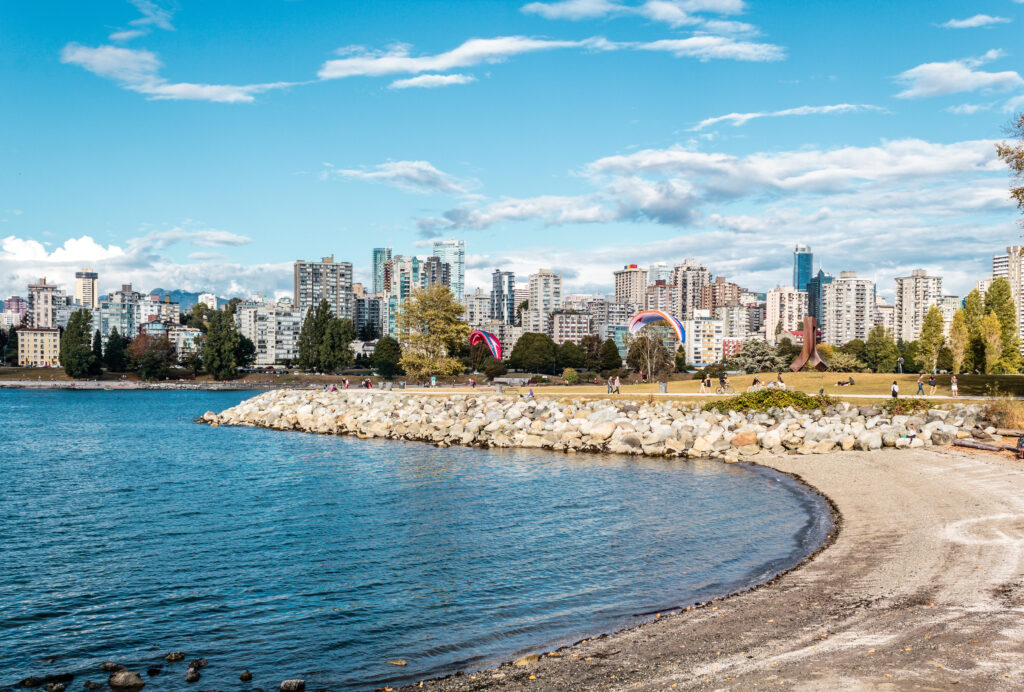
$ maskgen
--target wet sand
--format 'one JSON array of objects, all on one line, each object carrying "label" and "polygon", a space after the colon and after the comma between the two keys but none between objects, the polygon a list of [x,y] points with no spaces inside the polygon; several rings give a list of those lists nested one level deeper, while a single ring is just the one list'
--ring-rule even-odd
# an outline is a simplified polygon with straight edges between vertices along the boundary
[{"label": "wet sand", "polygon": [[508,662],[500,667],[421,683],[423,690],[541,689],[548,690],[722,690],[1024,690],[1024,464],[1005,456],[928,449],[758,459],[762,464],[799,477],[833,501],[839,526],[833,541],[800,567],[756,589],[679,612],[629,630],[581,642],[520,666]]}]

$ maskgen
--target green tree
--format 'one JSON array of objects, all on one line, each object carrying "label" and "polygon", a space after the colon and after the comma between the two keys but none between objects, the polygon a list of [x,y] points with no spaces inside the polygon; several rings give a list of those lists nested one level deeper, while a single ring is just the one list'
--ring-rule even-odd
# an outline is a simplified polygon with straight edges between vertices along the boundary
[{"label": "green tree", "polygon": [[587,361],[586,357],[580,346],[570,341],[566,341],[559,347],[556,355],[557,365],[558,368],[578,370],[586,367]]},{"label": "green tree", "polygon": [[761,372],[779,372],[787,367],[787,362],[781,357],[776,352],[766,341],[759,339],[751,339],[744,342],[741,348],[729,361],[729,367],[739,369],[749,374]]},{"label": "green tree", "polygon": [[239,338],[235,353],[235,359],[237,367],[247,367],[253,364],[256,358],[256,348],[254,343],[247,337],[239,332]]},{"label": "green tree", "polygon": [[974,289],[968,293],[964,300],[962,311],[963,310],[968,337],[968,342],[964,362],[964,370],[982,370],[984,362],[984,344],[981,335],[981,324],[985,315],[983,298],[978,290]]},{"label": "green tree", "polygon": [[836,349],[836,351],[853,356],[856,360],[861,360],[863,356],[865,348],[865,342],[860,339],[852,339]]},{"label": "green tree", "polygon": [[377,327],[372,322],[366,322],[359,330],[358,336],[360,341],[366,342],[368,341],[372,341],[380,337]]},{"label": "green tree", "polygon": [[917,341],[904,342],[902,339],[897,341],[897,348],[900,354],[904,359],[903,372],[912,372],[914,373],[923,372],[925,368],[921,356],[921,349]]},{"label": "green tree", "polygon": [[514,369],[528,372],[550,374],[555,374],[558,348],[548,335],[539,333],[525,333],[517,341],[509,358],[509,366]]},{"label": "green tree", "polygon": [[794,361],[801,352],[801,347],[795,345],[789,337],[783,337],[778,343],[776,347],[776,353],[787,366]]},{"label": "green tree", "polygon": [[471,328],[460,319],[464,308],[455,298],[448,287],[440,284],[435,284],[425,288],[414,290],[402,306],[397,322],[402,348],[401,364],[406,373],[416,381],[423,381],[433,376],[445,377],[455,375],[463,370],[463,364],[456,358],[452,356],[467,339]]},{"label": "green tree", "polygon": [[93,336],[92,345],[92,351],[95,357],[97,365],[97,370],[103,365],[103,347],[102,336],[98,328],[96,329]]},{"label": "green tree", "polygon": [[690,371],[693,369],[686,361],[686,353],[684,348],[681,347],[676,350],[674,357],[674,371],[678,373],[685,373]]},{"label": "green tree", "polygon": [[587,334],[581,341],[580,346],[586,359],[586,367],[592,370],[596,370],[600,369],[600,364],[602,343],[599,337],[595,334]]},{"label": "green tree", "polygon": [[300,332],[297,344],[298,348],[298,364],[300,369],[306,372],[327,372],[323,362],[323,348],[327,340],[328,329],[334,317],[327,299],[322,299],[316,306],[307,310]]},{"label": "green tree", "polygon": [[398,341],[391,337],[383,336],[377,342],[373,354],[372,362],[374,369],[378,375],[387,380],[389,380],[400,371],[400,364],[402,352],[401,347]]},{"label": "green tree", "polygon": [[1016,142],[1003,142],[996,145],[997,154],[1009,168],[1012,182],[1010,190],[1012,198],[1016,200],[1019,209],[1024,212],[1024,112],[1017,115],[1008,129],[1008,133]]},{"label": "green tree", "polygon": [[60,339],[59,355],[60,363],[67,375],[75,379],[79,379],[97,375],[100,370],[100,363],[92,351],[91,342],[91,327],[92,319],[91,312],[86,309],[79,309],[72,313]]},{"label": "green tree", "polygon": [[627,343],[628,347],[626,361],[631,368],[638,371],[645,377],[652,380],[674,369],[674,362],[665,345],[665,331],[657,327],[646,327],[637,336],[628,338]]},{"label": "green tree", "polygon": [[237,310],[238,305],[242,302],[242,299],[238,297],[234,297],[229,299],[223,310],[228,313],[233,317]]},{"label": "green tree", "polygon": [[871,329],[866,340],[863,357],[863,361],[868,368],[877,373],[886,372],[894,372],[900,352],[892,337],[891,332],[879,324]]},{"label": "green tree", "polygon": [[164,379],[176,359],[173,345],[165,336],[155,337],[145,334],[139,334],[128,346],[126,351],[130,367],[135,371],[145,380]]},{"label": "green tree", "polygon": [[320,369],[324,372],[332,372],[353,365],[354,357],[350,344],[355,339],[355,331],[351,320],[332,317],[328,322],[323,340],[319,349]]},{"label": "green tree", "polygon": [[128,367],[126,352],[126,344],[125,340],[118,332],[116,327],[112,327],[108,336],[105,350],[104,361],[108,371],[122,373],[126,371]]},{"label": "green tree", "polygon": [[616,370],[622,367],[623,358],[613,338],[608,338],[602,343],[599,361],[599,367],[600,371],[605,372]]},{"label": "green tree", "polygon": [[944,331],[945,327],[943,317],[940,309],[933,305],[928,310],[923,321],[920,335],[918,341],[918,354],[924,372],[934,372],[940,350],[944,342]]},{"label": "green tree", "polygon": [[207,305],[203,303],[197,303],[192,307],[190,312],[184,316],[182,322],[186,325],[200,330],[205,334],[208,329],[208,319],[211,314],[217,311],[211,311]]},{"label": "green tree", "polygon": [[981,334],[984,345],[984,374],[992,374],[997,372],[1002,353],[1002,326],[996,313],[990,312],[983,319],[981,325]]},{"label": "green tree", "polygon": [[202,350],[202,360],[203,368],[216,380],[226,380],[237,376],[237,368],[240,364],[238,360],[243,346],[232,315],[227,311],[217,311],[210,314],[208,322],[209,327]]},{"label": "green tree", "polygon": [[830,357],[827,362],[831,370],[837,372],[860,372],[864,370],[865,366],[858,358],[851,354],[837,350]]},{"label": "green tree", "polygon": [[579,372],[572,368],[565,368],[562,373],[562,377],[566,384],[571,385],[576,385],[580,383],[581,379]]},{"label": "green tree", "polygon": [[197,376],[202,369],[203,362],[200,348],[194,348],[179,355],[179,364],[185,368],[191,373],[193,377]]},{"label": "green tree", "polygon": [[951,354],[951,369],[954,374],[959,374],[962,369],[969,345],[969,339],[964,310],[957,310],[954,314],[950,327],[949,340],[949,347]]},{"label": "green tree", "polygon": [[[1000,368],[1002,372],[1012,373],[1017,371],[1020,359],[1017,329],[1016,310],[1009,281],[1004,277],[997,277],[992,282],[985,294],[984,310],[986,314],[994,313],[1000,322],[1002,351]],[[986,361],[990,358],[986,347]]]},{"label": "green tree", "polygon": [[16,328],[13,325],[9,327],[7,334],[6,347],[6,357],[7,361],[17,363],[18,357],[18,333]]},{"label": "green tree", "polygon": [[504,376],[508,372],[505,364],[500,361],[495,360],[484,369],[484,374],[489,380],[493,380],[498,377]]}]

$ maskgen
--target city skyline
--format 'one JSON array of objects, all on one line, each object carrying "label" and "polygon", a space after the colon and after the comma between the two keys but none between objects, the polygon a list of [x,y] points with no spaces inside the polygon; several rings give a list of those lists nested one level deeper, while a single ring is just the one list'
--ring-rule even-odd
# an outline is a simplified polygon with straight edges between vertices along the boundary
[{"label": "city skyline", "polygon": [[[371,248],[428,256],[435,240],[452,237],[466,241],[465,293],[489,285],[494,268],[524,277],[546,266],[563,275],[565,292],[612,292],[612,272],[627,264],[676,263],[690,257],[755,291],[791,283],[793,246],[803,242],[814,248],[814,272],[856,271],[892,303],[894,279],[919,268],[944,277],[944,290],[962,296],[990,271],[991,258],[1020,236],[1005,169],[993,150],[1012,111],[1024,108],[1024,82],[1015,45],[1024,4],[997,0],[966,9],[957,2],[909,2],[888,10],[884,24],[869,12],[830,4],[798,9],[777,1],[693,0],[657,3],[595,0],[446,6],[430,2],[354,11],[355,5],[308,2],[267,5],[264,18],[184,1],[172,5],[139,0],[70,8],[43,2],[4,9],[9,31],[19,39],[5,44],[0,70],[18,107],[0,114],[7,164],[0,174],[0,295],[15,295],[43,275],[67,284],[82,266],[98,271],[102,294],[122,283],[232,295],[290,293],[293,260],[331,255],[354,264],[354,281],[372,286]],[[255,36],[270,50],[245,58]]]}]

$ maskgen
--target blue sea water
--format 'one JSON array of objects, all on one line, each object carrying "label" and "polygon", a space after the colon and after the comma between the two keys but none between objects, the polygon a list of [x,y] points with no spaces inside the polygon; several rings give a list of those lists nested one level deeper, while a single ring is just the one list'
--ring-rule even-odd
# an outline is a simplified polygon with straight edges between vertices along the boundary
[{"label": "blue sea water", "polygon": [[[744,588],[798,562],[821,543],[830,527],[825,500],[785,476],[754,466],[526,451],[437,448],[422,444],[199,425],[192,421],[207,410],[222,410],[251,395],[245,392],[0,391],[3,446],[0,483],[0,690],[30,675],[64,672],[105,683],[99,663],[110,659],[139,672],[162,663],[162,673],[147,680],[147,691],[181,690],[188,659],[208,658],[196,689],[240,689],[239,672],[252,670],[254,688],[275,689],[282,679],[304,677],[308,689],[369,689],[477,667],[635,624],[641,615]],[[186,663],[167,664],[162,658],[168,651],[187,651]],[[405,668],[387,664],[389,659],[405,659]]]}]

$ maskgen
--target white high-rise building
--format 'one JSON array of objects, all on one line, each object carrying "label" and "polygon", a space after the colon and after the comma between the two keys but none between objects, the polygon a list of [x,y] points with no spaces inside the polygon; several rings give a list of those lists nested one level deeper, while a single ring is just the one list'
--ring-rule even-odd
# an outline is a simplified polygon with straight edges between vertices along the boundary
[{"label": "white high-rise building", "polygon": [[875,326],[876,316],[876,291],[874,282],[868,279],[858,278],[855,271],[843,271],[833,281],[822,285],[822,316],[823,326],[822,341],[837,347],[855,339],[866,340],[869,332]]},{"label": "white high-rise building", "polygon": [[954,315],[962,307],[962,302],[959,296],[943,295],[939,306],[942,313],[944,324],[944,333],[948,336]]},{"label": "white high-rise building", "polygon": [[528,294],[526,299],[531,310],[541,310],[549,313],[560,308],[562,304],[562,287],[563,277],[549,269],[541,269],[536,273],[528,275]]},{"label": "white high-rise building", "polygon": [[1024,322],[1024,275],[1024,246],[1009,246],[1007,250],[1007,274],[996,275],[996,261],[999,257],[994,258],[993,277],[1005,276],[1010,283],[1011,293],[1017,312],[1018,338],[1021,343],[1022,351],[1024,348]]},{"label": "white high-rise building", "polygon": [[218,308],[218,300],[216,295],[212,293],[201,293],[198,297],[197,302],[206,306],[210,310],[215,312]]},{"label": "white high-rise building", "polygon": [[877,295],[875,309],[875,326],[881,326],[891,333],[895,333],[895,309],[893,305],[888,303],[881,297]]},{"label": "white high-rise building", "polygon": [[99,298],[97,289],[98,275],[89,268],[84,268],[80,271],[76,272],[75,301],[80,306],[92,310],[97,308]]},{"label": "white high-rise building", "polygon": [[673,268],[671,282],[676,288],[675,308],[677,317],[681,319],[692,319],[694,311],[700,309],[703,288],[711,283],[711,276],[706,266],[699,264],[696,260],[686,259],[683,263]]},{"label": "white high-rise building", "polygon": [[57,327],[57,320],[55,310],[62,301],[63,295],[58,286],[47,282],[45,276],[35,284],[29,284],[28,289],[29,294],[28,299],[29,306],[27,316],[27,321],[30,326],[37,329],[52,329]]},{"label": "white high-rise building", "polygon": [[256,347],[256,365],[262,367],[275,365],[298,358],[298,339],[304,316],[297,310],[290,299],[285,298],[278,301],[272,301],[260,304],[242,304],[236,309],[235,320],[240,333],[250,339]]},{"label": "white high-rise building", "polygon": [[1015,252],[1015,247],[1007,247],[1007,254],[997,255],[993,256],[992,267],[992,277],[1007,277],[1009,273],[1009,267],[1010,255],[1013,254],[1019,255],[1019,252]]},{"label": "white high-rise building", "polygon": [[906,341],[915,341],[920,333],[925,315],[931,306],[940,305],[942,298],[942,276],[928,276],[925,269],[912,270],[911,276],[895,278],[895,328],[894,337]]},{"label": "white high-rise building", "polygon": [[803,291],[798,291],[792,286],[774,288],[767,293],[765,327],[765,339],[770,344],[777,344],[785,333],[802,329],[803,318],[807,315],[807,293]]},{"label": "white high-rise building", "polygon": [[621,303],[643,304],[648,280],[647,271],[634,264],[630,264],[619,270],[614,272],[614,279],[615,301]]},{"label": "white high-rise building", "polygon": [[666,284],[670,284],[672,273],[672,269],[668,263],[662,262],[657,262],[651,264],[648,270],[648,285],[656,284],[658,281],[662,281]]},{"label": "white high-rise building", "polygon": [[353,275],[352,264],[348,262],[335,262],[333,255],[316,262],[299,260],[294,263],[294,301],[303,317],[311,307],[316,307],[322,299],[326,299],[334,316],[343,319],[353,319]]},{"label": "white high-rise building", "polygon": [[478,287],[472,294],[465,294],[463,302],[465,307],[464,320],[473,327],[482,326],[490,320],[491,297],[489,293]]},{"label": "white high-rise building", "polygon": [[441,262],[450,265],[450,286],[453,294],[457,300],[463,299],[465,287],[465,241],[455,239],[435,240],[433,246],[433,255],[439,258]]},{"label": "white high-rise building", "polygon": [[750,312],[747,306],[736,303],[726,305],[715,308],[714,313],[715,318],[722,323],[723,331],[723,338],[730,339],[744,339],[750,336]]},{"label": "white high-rise building", "polygon": [[723,359],[724,324],[710,315],[710,311],[696,309],[693,313],[693,318],[682,321],[686,338],[684,345],[684,350],[687,364],[692,365],[699,368],[719,362]]}]

